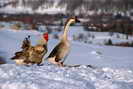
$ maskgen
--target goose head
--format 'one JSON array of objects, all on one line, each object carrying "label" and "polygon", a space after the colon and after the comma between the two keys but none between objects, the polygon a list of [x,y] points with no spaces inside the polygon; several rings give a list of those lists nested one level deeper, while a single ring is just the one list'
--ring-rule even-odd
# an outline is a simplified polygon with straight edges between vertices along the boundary
[{"label": "goose head", "polygon": [[77,16],[72,16],[74,17],[70,17],[66,22],[66,24],[69,23],[73,24],[77,23],[81,22],[80,21]]}]

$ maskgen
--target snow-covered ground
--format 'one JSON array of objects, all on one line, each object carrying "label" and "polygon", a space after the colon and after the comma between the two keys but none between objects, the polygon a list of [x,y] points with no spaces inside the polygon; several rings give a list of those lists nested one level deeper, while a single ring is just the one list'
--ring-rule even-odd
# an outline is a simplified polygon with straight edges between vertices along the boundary
[{"label": "snow-covered ground", "polygon": [[70,30],[69,35],[70,39],[74,39],[74,37],[72,36],[78,37],[79,35],[83,35],[83,38],[79,41],[84,42],[85,41],[92,44],[104,45],[106,41],[107,42],[110,38],[112,41],[112,43],[116,43],[127,42],[132,42],[133,40],[133,36],[128,36],[128,39],[126,39],[126,35],[119,33],[111,32],[113,33],[109,32],[98,32],[84,31],[84,28],[82,26],[78,26],[78,30],[77,27],[73,26],[69,28],[71,29]]},{"label": "snow-covered ground", "polygon": [[86,68],[85,66],[82,66],[78,68],[60,68],[56,66],[49,65],[39,66],[31,66],[31,67],[12,65],[14,64],[8,64],[4,65],[1,65],[0,68],[0,88],[3,89],[133,89],[133,71],[121,69],[118,70],[118,69],[105,68],[97,69]]},{"label": "snow-covered ground", "polygon": [[[25,30],[19,31],[10,30],[10,28],[3,28],[3,30],[0,30],[0,56],[4,57],[8,64],[0,65],[0,89],[133,89],[133,57],[132,52],[133,54],[133,48],[127,47],[122,47],[108,46],[92,44],[85,44],[81,42],[76,42],[71,40],[71,45],[72,45],[70,54],[65,62],[67,64],[81,64],[83,65],[77,68],[61,68],[54,65],[50,64],[45,61],[43,66],[38,66],[34,65],[29,67],[25,66],[16,65],[10,58],[14,55],[15,52],[19,50],[23,40],[27,35],[31,35],[35,38],[42,33],[35,31],[29,31]],[[52,38],[51,37],[48,43],[48,53],[46,57],[49,53],[58,42],[59,41]],[[74,28],[70,28],[70,36],[72,32],[73,33],[79,32],[78,30],[82,29],[82,27],[76,27]],[[105,34],[100,33],[99,35],[104,38],[106,38]],[[89,65],[87,64],[94,66],[94,68],[90,68],[85,66],[85,65]],[[34,44],[35,43],[36,43],[35,39],[32,39]],[[98,36],[98,32],[94,35]],[[101,40],[100,38],[99,41]]]}]

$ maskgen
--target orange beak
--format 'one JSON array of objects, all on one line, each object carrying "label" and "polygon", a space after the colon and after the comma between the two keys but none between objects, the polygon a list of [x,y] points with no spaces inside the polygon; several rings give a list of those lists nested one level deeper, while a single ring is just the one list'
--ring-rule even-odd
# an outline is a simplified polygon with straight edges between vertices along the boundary
[{"label": "orange beak", "polygon": [[43,34],[44,39],[47,41],[48,41],[49,37],[47,32]]}]

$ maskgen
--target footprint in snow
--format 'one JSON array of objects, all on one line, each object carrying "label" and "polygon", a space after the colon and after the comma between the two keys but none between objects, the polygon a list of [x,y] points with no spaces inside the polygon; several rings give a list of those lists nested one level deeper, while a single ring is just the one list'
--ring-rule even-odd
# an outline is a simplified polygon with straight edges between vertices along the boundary
[{"label": "footprint in snow", "polygon": [[97,60],[98,59],[102,58],[102,52],[98,51],[92,51],[91,54],[96,56]]}]

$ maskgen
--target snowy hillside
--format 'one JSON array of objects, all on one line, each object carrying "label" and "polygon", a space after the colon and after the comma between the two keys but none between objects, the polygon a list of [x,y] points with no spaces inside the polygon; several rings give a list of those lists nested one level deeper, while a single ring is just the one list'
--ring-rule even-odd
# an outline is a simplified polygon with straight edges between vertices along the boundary
[{"label": "snowy hillside", "polygon": [[[1,65],[0,66],[0,89],[133,89],[133,57],[132,52],[133,54],[133,48],[128,47],[124,47],[106,46],[94,44],[85,44],[81,42],[76,42],[71,40],[71,45],[72,45],[70,54],[65,62],[65,64],[82,64],[82,66],[75,68],[67,68],[69,67],[61,68],[54,65],[50,64],[46,61],[43,62],[44,66],[37,66],[35,65],[27,67],[28,66],[21,66],[17,65],[12,61],[10,59],[14,54],[16,51],[20,50],[20,47],[24,38],[28,35],[34,36],[35,38],[42,33],[35,31],[30,30],[32,31],[23,30],[17,31],[11,30],[7,25],[7,27],[0,30],[0,56],[1,56],[6,60],[7,64]],[[58,42],[58,40],[53,39],[51,35],[48,43],[48,47],[49,51],[46,57],[49,53]],[[77,27],[75,28],[71,27],[70,30],[69,36],[71,37],[72,33],[80,32],[78,30],[82,29],[82,27]],[[107,36],[106,34],[96,33],[96,36],[100,35],[101,38],[106,38]],[[87,67],[84,65],[92,65],[93,67],[94,68]],[[34,44],[35,43],[36,43],[35,39],[32,39]],[[104,39],[98,39],[102,41]]]},{"label": "snowy hillside", "polygon": [[53,14],[58,13],[68,13],[72,14],[73,13],[78,14],[82,13],[80,14],[86,14],[84,13],[88,14],[92,12],[93,9],[95,11],[97,8],[98,10],[98,12],[104,11],[109,10],[107,11],[115,12],[117,9],[122,11],[125,10],[125,9],[130,11],[132,9],[132,5],[133,1],[131,0],[125,0],[127,1],[123,0],[0,0],[0,12],[9,13],[42,13],[40,14],[45,13]]},{"label": "snowy hillside", "polygon": [[[62,8],[62,6],[58,6],[59,0],[53,1],[48,0],[48,1],[43,0],[37,1],[39,0],[3,0],[5,1],[0,1],[1,9],[0,7],[0,12],[3,13],[7,13],[12,14],[16,13],[14,14],[19,13],[30,13],[30,14],[34,13],[38,13],[42,14],[47,13],[52,14],[61,13],[65,13],[66,7],[66,6],[65,4]],[[6,6],[2,6],[7,3],[11,3],[9,4],[7,4]]]}]

